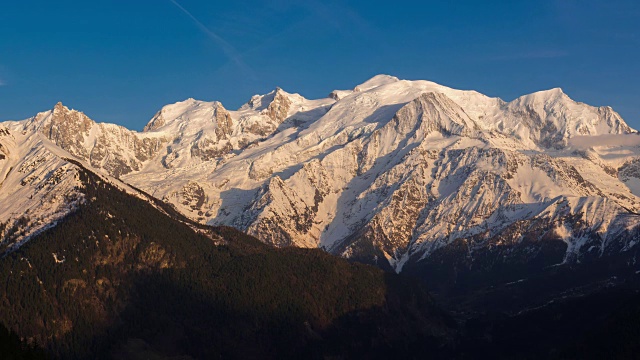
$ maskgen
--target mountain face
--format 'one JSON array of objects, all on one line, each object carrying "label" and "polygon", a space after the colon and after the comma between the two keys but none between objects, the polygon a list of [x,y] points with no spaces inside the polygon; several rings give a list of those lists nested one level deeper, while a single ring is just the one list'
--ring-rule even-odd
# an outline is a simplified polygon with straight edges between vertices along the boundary
[{"label": "mountain face", "polygon": [[472,91],[457,90],[426,81],[408,81],[381,74],[350,90],[335,90],[327,99],[309,100],[278,88],[267,95],[257,95],[235,112],[226,109],[218,102],[204,102],[191,99],[163,107],[140,133],[116,125],[97,123],[83,114],[60,105],[26,120],[0,123],[0,219],[4,247],[17,245],[87,200],[78,192],[77,173],[63,158],[75,159],[108,178],[117,178],[164,201],[189,218],[203,224],[233,226],[277,247],[321,248],[340,256],[370,262],[400,272],[407,266],[422,266],[453,252],[470,269],[472,263],[539,262],[541,266],[579,263],[614,254],[635,254],[640,218],[640,152],[636,134],[611,107],[594,107],[571,100],[560,88],[538,92],[507,102]]}]

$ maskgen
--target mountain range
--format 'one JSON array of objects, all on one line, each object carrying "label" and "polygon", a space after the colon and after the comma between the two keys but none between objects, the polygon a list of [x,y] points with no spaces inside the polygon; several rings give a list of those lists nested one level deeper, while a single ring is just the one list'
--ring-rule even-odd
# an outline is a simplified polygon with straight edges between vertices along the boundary
[{"label": "mountain range", "polygon": [[639,135],[610,107],[594,107],[571,100],[560,88],[538,92],[507,102],[472,91],[457,90],[426,81],[408,81],[381,74],[350,90],[335,90],[325,99],[309,100],[278,88],[265,95],[255,95],[237,111],[226,110],[221,103],[190,99],[162,107],[140,133],[117,125],[95,122],[86,115],[59,104],[26,120],[0,122],[0,219],[4,247],[17,247],[34,233],[50,226],[85,200],[77,191],[77,173],[67,159],[73,159],[117,182],[141,190],[169,204],[190,219],[203,224],[232,226],[276,247],[322,248],[331,253],[401,271],[405,265],[429,258],[435,252],[462,240],[470,257],[480,250],[543,240],[561,242],[556,263],[573,263],[634,248],[640,217]]}]

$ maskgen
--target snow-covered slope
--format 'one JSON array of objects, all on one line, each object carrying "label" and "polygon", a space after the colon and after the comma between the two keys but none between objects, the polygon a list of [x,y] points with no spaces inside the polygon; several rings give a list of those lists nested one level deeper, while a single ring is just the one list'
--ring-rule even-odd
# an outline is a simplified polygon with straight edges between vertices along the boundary
[{"label": "snow-covered slope", "polygon": [[76,188],[80,185],[76,168],[56,154],[63,152],[43,137],[33,133],[21,133],[7,127],[5,123],[0,125],[0,234],[3,240],[0,246],[0,252],[18,245],[32,234],[55,224],[57,220],[72,210],[83,200],[83,196]]},{"label": "snow-covered slope", "polygon": [[[637,241],[634,230],[640,225],[640,149],[635,146],[573,146],[572,139],[603,136],[636,137],[635,132],[609,107],[598,108],[574,101],[559,89],[538,92],[507,102],[472,91],[455,90],[429,81],[408,81],[381,74],[349,90],[335,90],[325,99],[309,100],[278,88],[268,94],[255,96],[237,111],[226,110],[220,102],[205,102],[192,99],[163,107],[140,133],[119,126],[94,122],[83,114],[59,105],[26,121],[0,123],[12,136],[3,135],[0,153],[9,152],[1,162],[3,174],[25,161],[34,161],[39,148],[63,152],[171,204],[187,216],[202,223],[234,226],[276,246],[320,247],[344,256],[384,260],[399,272],[409,259],[421,259],[459,240],[469,241],[470,257],[476,249],[528,240],[562,240],[566,245],[565,261],[577,261],[586,256],[630,249]],[[11,209],[2,209],[0,222],[12,221],[25,205],[15,203]],[[16,185],[1,185],[0,197],[14,199]],[[65,167],[43,161],[42,170]]]}]

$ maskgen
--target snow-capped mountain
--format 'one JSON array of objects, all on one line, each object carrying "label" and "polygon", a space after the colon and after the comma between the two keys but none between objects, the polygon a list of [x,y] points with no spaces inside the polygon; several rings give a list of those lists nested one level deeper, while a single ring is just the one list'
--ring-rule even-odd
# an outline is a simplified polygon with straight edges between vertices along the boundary
[{"label": "snow-capped mountain", "polygon": [[381,74],[350,90],[335,90],[325,99],[309,100],[278,88],[267,95],[257,95],[236,111],[227,110],[221,103],[190,99],[163,107],[140,133],[116,125],[97,123],[83,114],[60,105],[26,120],[0,123],[0,222],[4,224],[3,239],[28,208],[30,226],[19,225],[13,232],[13,242],[46,225],[74,207],[74,170],[63,158],[71,158],[166,201],[189,218],[202,223],[233,226],[276,246],[320,247],[342,256],[386,263],[399,272],[409,260],[423,259],[455,242],[464,241],[471,258],[477,250],[527,242],[554,240],[566,243],[561,261],[570,262],[634,248],[640,223],[640,149],[640,137],[610,107],[594,107],[574,101],[559,89],[538,92],[507,102],[472,91],[455,90],[429,81],[408,81]]}]

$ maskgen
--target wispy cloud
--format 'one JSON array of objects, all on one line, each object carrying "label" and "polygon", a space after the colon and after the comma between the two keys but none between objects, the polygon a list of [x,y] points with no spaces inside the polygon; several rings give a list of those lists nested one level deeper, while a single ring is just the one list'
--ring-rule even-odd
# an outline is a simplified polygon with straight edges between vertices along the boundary
[{"label": "wispy cloud", "polygon": [[[301,2],[276,5],[272,3],[259,9],[260,13],[266,13],[270,16],[261,15],[260,19],[280,17],[290,11],[295,11],[297,15],[297,20],[278,28],[277,31],[264,31],[260,34],[259,41],[253,46],[243,51],[242,56],[247,58],[275,47],[288,47],[292,38],[297,38],[303,34],[308,37],[318,36],[319,33],[338,36],[343,40],[349,41],[357,45],[365,43],[370,47],[378,47],[381,52],[387,44],[385,35],[371,24],[354,9],[340,2],[330,1],[309,0]],[[243,31],[246,32],[247,25],[243,23]],[[255,22],[255,17],[249,21]],[[318,46],[325,46],[325,44],[318,44]]]},{"label": "wispy cloud", "polygon": [[339,31],[344,36],[353,37],[365,34],[371,36],[376,35],[371,33],[375,31],[370,24],[357,12],[352,8],[340,3],[327,3],[326,1],[312,0],[302,2],[306,8],[313,14],[322,20],[326,24]]},{"label": "wispy cloud", "polygon": [[219,46],[227,58],[244,71],[248,73],[252,73],[251,69],[245,64],[239,52],[228,42],[223,38],[208,28],[190,12],[181,5],[175,0],[168,0],[172,3],[191,19],[201,32],[208,36],[215,44]]},{"label": "wispy cloud", "polygon": [[0,81],[0,86],[5,86],[6,84],[1,78]]},{"label": "wispy cloud", "polygon": [[537,59],[551,59],[560,58],[564,57],[569,56],[569,52],[563,50],[547,49],[540,49],[531,51],[508,53],[489,57],[489,60],[502,61],[524,60]]},{"label": "wispy cloud", "polygon": [[569,139],[569,145],[579,149],[584,149],[601,146],[640,146],[640,134],[606,134],[608,135],[586,136],[577,136]]}]

